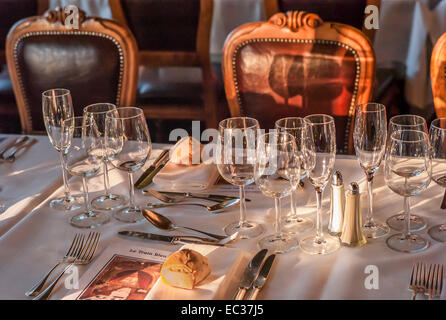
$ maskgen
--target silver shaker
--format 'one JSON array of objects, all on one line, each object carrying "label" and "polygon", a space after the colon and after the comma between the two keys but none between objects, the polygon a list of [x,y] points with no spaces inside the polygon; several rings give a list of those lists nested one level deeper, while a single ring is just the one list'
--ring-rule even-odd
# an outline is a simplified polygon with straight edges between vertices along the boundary
[{"label": "silver shaker", "polygon": [[330,235],[336,236],[340,236],[342,232],[343,224],[344,220],[345,200],[345,192],[342,175],[338,170],[333,175],[332,179],[331,190],[331,194],[330,215],[328,229]]},{"label": "silver shaker", "polygon": [[346,204],[344,218],[344,223],[340,239],[343,245],[351,247],[358,247],[363,245],[367,243],[367,240],[362,231],[362,219],[360,201],[360,195],[358,183],[352,182],[346,196]]}]

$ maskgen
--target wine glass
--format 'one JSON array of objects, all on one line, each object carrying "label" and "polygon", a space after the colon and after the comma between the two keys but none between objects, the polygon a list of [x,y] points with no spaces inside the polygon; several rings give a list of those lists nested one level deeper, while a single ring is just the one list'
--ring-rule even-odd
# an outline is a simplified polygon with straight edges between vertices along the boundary
[{"label": "wine glass", "polygon": [[[289,117],[287,118],[279,119],[275,124],[276,129],[281,132],[286,132],[292,135],[295,139],[298,155],[300,159],[301,168],[300,173],[300,180],[305,179],[308,173],[308,164],[306,153],[306,145],[307,133],[304,119],[299,117]],[[314,225],[312,219],[301,217],[297,212],[296,204],[298,184],[292,186],[293,188],[290,194],[290,211],[282,225],[283,231],[291,233],[301,233],[312,229]]]},{"label": "wine glass", "polygon": [[255,181],[262,193],[266,196],[274,198],[276,215],[275,232],[273,235],[266,236],[259,241],[259,248],[266,249],[279,253],[285,253],[293,250],[298,247],[298,240],[294,237],[288,234],[283,233],[281,227],[281,198],[289,195],[295,186],[299,183],[301,166],[296,144],[293,136],[285,132],[274,132],[259,136],[256,153],[256,162],[254,172]]},{"label": "wine glass", "polygon": [[[429,139],[427,134],[421,131],[409,130],[399,130],[393,132],[390,139],[390,144],[386,152],[385,171],[385,181],[389,188],[396,193],[406,198],[419,194],[427,188],[431,179],[431,160]],[[429,246],[429,242],[420,236],[411,232],[410,206],[408,201],[406,201],[405,214],[407,215],[405,228],[403,232],[398,234],[393,235],[386,239],[387,245],[393,250],[412,253],[424,250]]]},{"label": "wine glass", "polygon": [[96,150],[101,153],[98,156],[102,158],[103,162],[103,170],[105,195],[97,197],[92,200],[92,207],[99,210],[110,210],[122,207],[127,201],[126,197],[120,195],[112,194],[110,190],[110,186],[108,168],[108,164],[109,160],[106,156],[105,143],[105,128],[106,112],[117,109],[114,104],[106,103],[96,103],[88,106],[84,108],[84,117],[88,118],[90,117],[94,119],[99,135],[98,139],[102,148]]},{"label": "wine glass", "polygon": [[83,228],[94,228],[109,222],[110,218],[107,214],[101,212],[93,211],[90,203],[87,182],[87,178],[93,176],[100,170],[102,157],[98,155],[98,150],[102,149],[101,142],[99,139],[99,133],[93,119],[81,117],[74,117],[64,121],[62,125],[62,130],[61,147],[66,153],[66,167],[70,174],[82,177],[84,196],[84,211],[70,219],[70,223],[76,227]]},{"label": "wine glass", "polygon": [[254,172],[257,130],[259,130],[259,124],[256,119],[245,117],[238,117],[222,120],[219,125],[219,136],[217,141],[216,160],[218,170],[221,176],[228,182],[239,187],[240,199],[240,217],[239,221],[234,222],[225,227],[226,234],[231,235],[238,232],[238,237],[245,239],[255,238],[263,233],[263,228],[260,224],[247,220],[246,215],[245,192],[245,186],[254,182]]},{"label": "wine glass", "polygon": [[63,121],[74,116],[71,93],[66,89],[51,89],[42,93],[42,109],[44,122],[49,139],[54,148],[60,153],[60,157],[63,175],[63,181],[65,193],[64,197],[52,200],[50,203],[50,207],[62,211],[71,211],[76,210],[82,207],[82,201],[81,197],[71,195],[69,186],[67,180],[67,176],[65,164],[65,154],[61,147],[61,143],[62,125]]},{"label": "wine glass", "polygon": [[[400,130],[415,130],[424,132],[428,133],[427,125],[426,121],[423,117],[415,115],[400,115],[392,117],[389,122],[388,139],[387,145],[389,146],[391,134],[395,131]],[[402,231],[407,224],[406,220],[405,208],[411,204],[406,204],[406,201],[410,201],[410,198],[404,197],[403,213],[394,215],[387,219],[387,224],[393,229],[398,231]],[[411,222],[410,226],[412,231],[418,231],[422,230],[426,228],[427,224],[423,218],[417,215],[411,215]]]},{"label": "wine glass", "polygon": [[105,134],[105,141],[107,157],[115,168],[127,172],[129,177],[129,206],[114,213],[114,217],[119,221],[133,223],[144,219],[142,215],[141,210],[135,203],[134,198],[134,190],[133,173],[140,169],[146,162],[152,150],[152,145],[145,117],[142,109],[133,107],[126,107],[109,111],[106,115]]},{"label": "wine glass", "polygon": [[386,150],[387,128],[386,109],[384,105],[375,103],[366,103],[357,106],[355,112],[354,132],[353,133],[354,145],[359,164],[365,173],[367,181],[369,205],[367,216],[362,228],[364,233],[367,238],[378,238],[384,236],[389,233],[389,228],[386,224],[376,221],[373,216],[373,178],[380,165]]},{"label": "wine glass", "polygon": [[[430,128],[429,134],[431,147],[432,161],[432,180],[442,187],[446,187],[446,118],[440,118],[432,121]],[[435,240],[441,242],[446,242],[446,224],[441,224],[431,227],[428,231],[429,235]]]},{"label": "wine glass", "polygon": [[322,224],[322,194],[331,176],[334,167],[336,155],[336,131],[333,117],[321,114],[317,114],[308,116],[304,118],[308,134],[306,143],[308,152],[307,153],[309,167],[310,169],[308,175],[309,180],[315,189],[317,202],[316,234],[300,241],[300,245],[303,251],[310,254],[329,254],[340,248],[340,242],[338,237],[334,237],[323,233]]}]

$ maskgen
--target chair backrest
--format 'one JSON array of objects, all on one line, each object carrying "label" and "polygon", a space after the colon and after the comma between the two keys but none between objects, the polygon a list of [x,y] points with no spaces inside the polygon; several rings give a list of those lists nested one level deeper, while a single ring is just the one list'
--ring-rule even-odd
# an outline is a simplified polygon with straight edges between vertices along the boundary
[{"label": "chair backrest", "polygon": [[25,19],[14,25],[8,36],[6,46],[6,55],[8,67],[21,120],[22,129],[26,133],[45,130],[42,118],[41,95],[43,91],[54,88],[65,88],[70,90],[73,98],[74,109],[76,115],[81,115],[84,106],[98,102],[110,102],[122,106],[133,105],[135,101],[137,80],[137,47],[136,42],[129,29],[109,20],[94,17],[86,18],[84,12],[80,11],[79,18],[79,29],[72,29],[64,24],[67,17],[62,7],[52,11],[48,11],[44,16],[37,16]]},{"label": "chair backrest", "polygon": [[226,94],[232,116],[243,115],[257,118],[264,129],[274,128],[274,122],[280,118],[290,116],[304,116],[317,113],[329,114],[335,117],[337,132],[337,147],[339,152],[353,153],[352,132],[354,112],[356,104],[368,102],[372,95],[375,70],[375,58],[373,48],[365,35],[355,28],[343,24],[333,23],[324,23],[319,16],[303,12],[293,11],[286,14],[279,13],[270,18],[269,22],[256,22],[243,25],[234,30],[227,38],[223,51],[223,71]]},{"label": "chair backrest", "polygon": [[199,66],[205,63],[209,63],[210,36],[213,10],[213,0],[109,0],[113,19],[130,28],[135,35],[140,52],[140,63],[151,66]]},{"label": "chair backrest", "polygon": [[437,41],[434,47],[432,54],[430,70],[431,78],[431,82],[433,94],[435,111],[438,118],[446,117],[446,33],[444,33]]},{"label": "chair backrest", "polygon": [[314,13],[321,17],[325,22],[335,22],[350,25],[363,31],[373,43],[375,33],[375,29],[368,29],[364,27],[365,9],[368,5],[374,5],[379,8],[381,0],[264,0],[266,14],[268,18],[279,12],[284,12],[296,10]]},{"label": "chair backrest", "polygon": [[48,0],[1,0],[0,3],[0,67],[6,63],[5,52],[5,46],[7,35],[11,27],[18,21],[24,18],[41,14],[48,9]]}]

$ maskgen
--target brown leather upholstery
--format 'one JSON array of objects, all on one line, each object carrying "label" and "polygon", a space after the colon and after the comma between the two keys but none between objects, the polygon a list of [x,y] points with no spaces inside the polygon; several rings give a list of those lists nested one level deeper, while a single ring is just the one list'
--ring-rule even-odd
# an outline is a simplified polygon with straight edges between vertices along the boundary
[{"label": "brown leather upholstery", "polygon": [[[89,104],[101,102],[111,102],[120,106],[133,104],[136,91],[136,43],[130,32],[111,21],[98,18],[89,18],[82,23],[79,30],[72,30],[63,26],[60,22],[64,20],[62,15],[59,21],[55,23],[49,21],[43,17],[35,17],[28,19],[17,25],[8,38],[8,64],[16,95],[21,113],[23,131],[43,131],[44,127],[41,109],[41,95],[43,91],[54,88],[65,88],[70,90],[72,95],[75,114],[80,116],[84,107]],[[24,32],[23,28],[29,28],[28,32]]]},{"label": "brown leather upholstery", "polygon": [[242,112],[259,120],[262,128],[274,128],[275,121],[286,116],[304,116],[314,113],[321,113],[333,115],[336,121],[336,126],[340,132],[337,138],[337,145],[342,147],[345,143],[343,132],[348,129],[348,118],[352,99],[352,95],[355,90],[355,80],[359,78],[355,71],[357,65],[353,53],[345,48],[335,44],[323,43],[282,43],[265,41],[261,42],[248,43],[240,48],[236,56],[237,80]]},{"label": "brown leather upholstery", "polygon": [[342,24],[332,23],[324,23],[317,15],[294,11],[287,14],[279,13],[275,15],[267,22],[258,22],[246,24],[233,31],[226,41],[224,49],[223,69],[225,80],[225,88],[232,116],[249,116],[258,119],[263,129],[274,128],[275,121],[283,117],[298,116],[321,113],[332,115],[336,122],[337,146],[338,152],[353,153],[352,134],[354,111],[356,104],[367,102],[371,98],[375,67],[373,50],[366,38],[359,30]]},{"label": "brown leather upholstery", "polygon": [[134,34],[140,50],[171,51],[195,51],[200,9],[200,0],[140,0],[121,0],[121,3],[127,23]]},{"label": "brown leather upholstery", "polygon": [[278,0],[279,10],[282,12],[293,10],[305,11],[314,13],[321,17],[324,21],[337,22],[353,26],[361,30],[362,28],[364,17],[364,11],[367,4],[367,0]]}]

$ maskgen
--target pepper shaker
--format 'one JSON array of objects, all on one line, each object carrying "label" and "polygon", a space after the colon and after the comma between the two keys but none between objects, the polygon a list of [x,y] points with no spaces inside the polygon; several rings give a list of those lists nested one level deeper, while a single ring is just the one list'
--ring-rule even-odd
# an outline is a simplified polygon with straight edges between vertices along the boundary
[{"label": "pepper shaker", "polygon": [[359,187],[357,183],[352,182],[346,196],[346,202],[344,218],[344,222],[342,232],[340,239],[343,245],[354,247],[358,247],[363,245],[367,243],[366,237],[364,235],[362,229],[362,219],[360,203],[360,198]]}]

